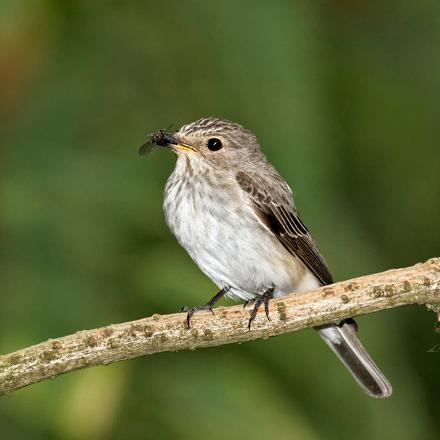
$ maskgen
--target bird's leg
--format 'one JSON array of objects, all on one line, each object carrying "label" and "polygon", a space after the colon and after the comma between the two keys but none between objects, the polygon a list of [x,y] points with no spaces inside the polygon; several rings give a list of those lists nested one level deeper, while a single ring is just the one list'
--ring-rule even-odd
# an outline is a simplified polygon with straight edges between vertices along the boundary
[{"label": "bird's leg", "polygon": [[210,310],[214,316],[214,313],[212,308],[230,289],[229,285],[228,287],[223,288],[212,298],[205,304],[200,306],[192,307],[185,306],[181,308],[180,312],[187,312],[187,325],[189,329],[190,323],[191,319],[195,312],[206,310]]},{"label": "bird's leg", "polygon": [[248,328],[250,331],[252,322],[255,320],[258,311],[262,303],[263,305],[264,303],[265,312],[267,319],[270,320],[269,313],[269,301],[273,298],[273,294],[274,288],[270,288],[262,295],[255,299],[255,305],[253,309],[250,314],[250,318],[248,324]]}]

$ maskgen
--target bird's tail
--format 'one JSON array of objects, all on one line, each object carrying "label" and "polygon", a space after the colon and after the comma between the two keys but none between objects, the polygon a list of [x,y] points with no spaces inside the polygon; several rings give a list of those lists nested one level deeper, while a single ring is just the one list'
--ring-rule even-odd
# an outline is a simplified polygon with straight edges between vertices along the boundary
[{"label": "bird's tail", "polygon": [[389,397],[392,393],[392,387],[384,375],[379,369],[359,340],[356,335],[357,327],[353,319],[343,321],[340,325],[327,325],[316,328],[323,339],[332,350],[344,364],[361,387],[368,395],[378,398],[384,398]]}]

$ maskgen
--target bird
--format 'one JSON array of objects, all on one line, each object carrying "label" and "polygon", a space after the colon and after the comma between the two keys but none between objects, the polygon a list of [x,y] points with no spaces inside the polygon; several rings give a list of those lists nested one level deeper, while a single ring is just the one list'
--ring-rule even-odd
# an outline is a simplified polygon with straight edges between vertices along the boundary
[{"label": "bird", "polygon": [[[325,261],[306,226],[302,221],[295,205],[291,188],[266,158],[255,135],[238,123],[215,117],[206,117],[185,125],[173,132],[162,130],[152,134],[149,143],[173,151],[177,156],[176,165],[165,186],[163,206],[166,222],[179,243],[199,267],[221,290],[206,303],[197,307],[184,307],[180,310],[186,313],[188,327],[195,312],[212,309],[219,299],[225,296],[237,301],[254,304],[248,323],[249,331],[261,305],[269,318],[269,300],[289,294],[300,293],[334,283]],[[392,386],[358,339],[356,322],[351,318],[338,323],[315,327],[320,336],[343,363],[366,394],[380,399],[392,395]]]}]

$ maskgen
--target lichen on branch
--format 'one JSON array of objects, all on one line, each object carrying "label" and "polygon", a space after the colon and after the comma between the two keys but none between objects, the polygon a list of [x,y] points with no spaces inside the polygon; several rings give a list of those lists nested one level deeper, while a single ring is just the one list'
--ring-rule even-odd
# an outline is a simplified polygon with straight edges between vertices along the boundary
[{"label": "lichen on branch", "polygon": [[193,316],[190,329],[186,324],[186,314],[155,315],[144,319],[78,332],[72,335],[50,340],[0,357],[0,396],[37,382],[79,369],[108,364],[145,355],[168,351],[175,351],[242,342],[279,335],[328,323],[336,323],[346,318],[409,304],[423,304],[438,310],[440,306],[440,258],[434,258],[407,268],[397,269],[344,281],[301,294],[293,294],[274,300],[270,304],[271,321],[267,320],[263,311],[259,312],[250,332],[248,326],[249,312],[240,305],[215,309],[215,317],[209,312],[200,312]]}]

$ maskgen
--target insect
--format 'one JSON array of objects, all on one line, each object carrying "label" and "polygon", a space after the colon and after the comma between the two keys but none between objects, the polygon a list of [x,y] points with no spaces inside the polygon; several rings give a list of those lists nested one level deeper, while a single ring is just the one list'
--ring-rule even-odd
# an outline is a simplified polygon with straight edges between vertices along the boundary
[{"label": "insect", "polygon": [[168,128],[159,130],[158,132],[155,132],[150,135],[150,139],[139,148],[139,155],[145,155],[150,153],[158,146],[164,147],[170,143],[170,138],[171,134],[166,132],[172,127],[172,123]]}]

